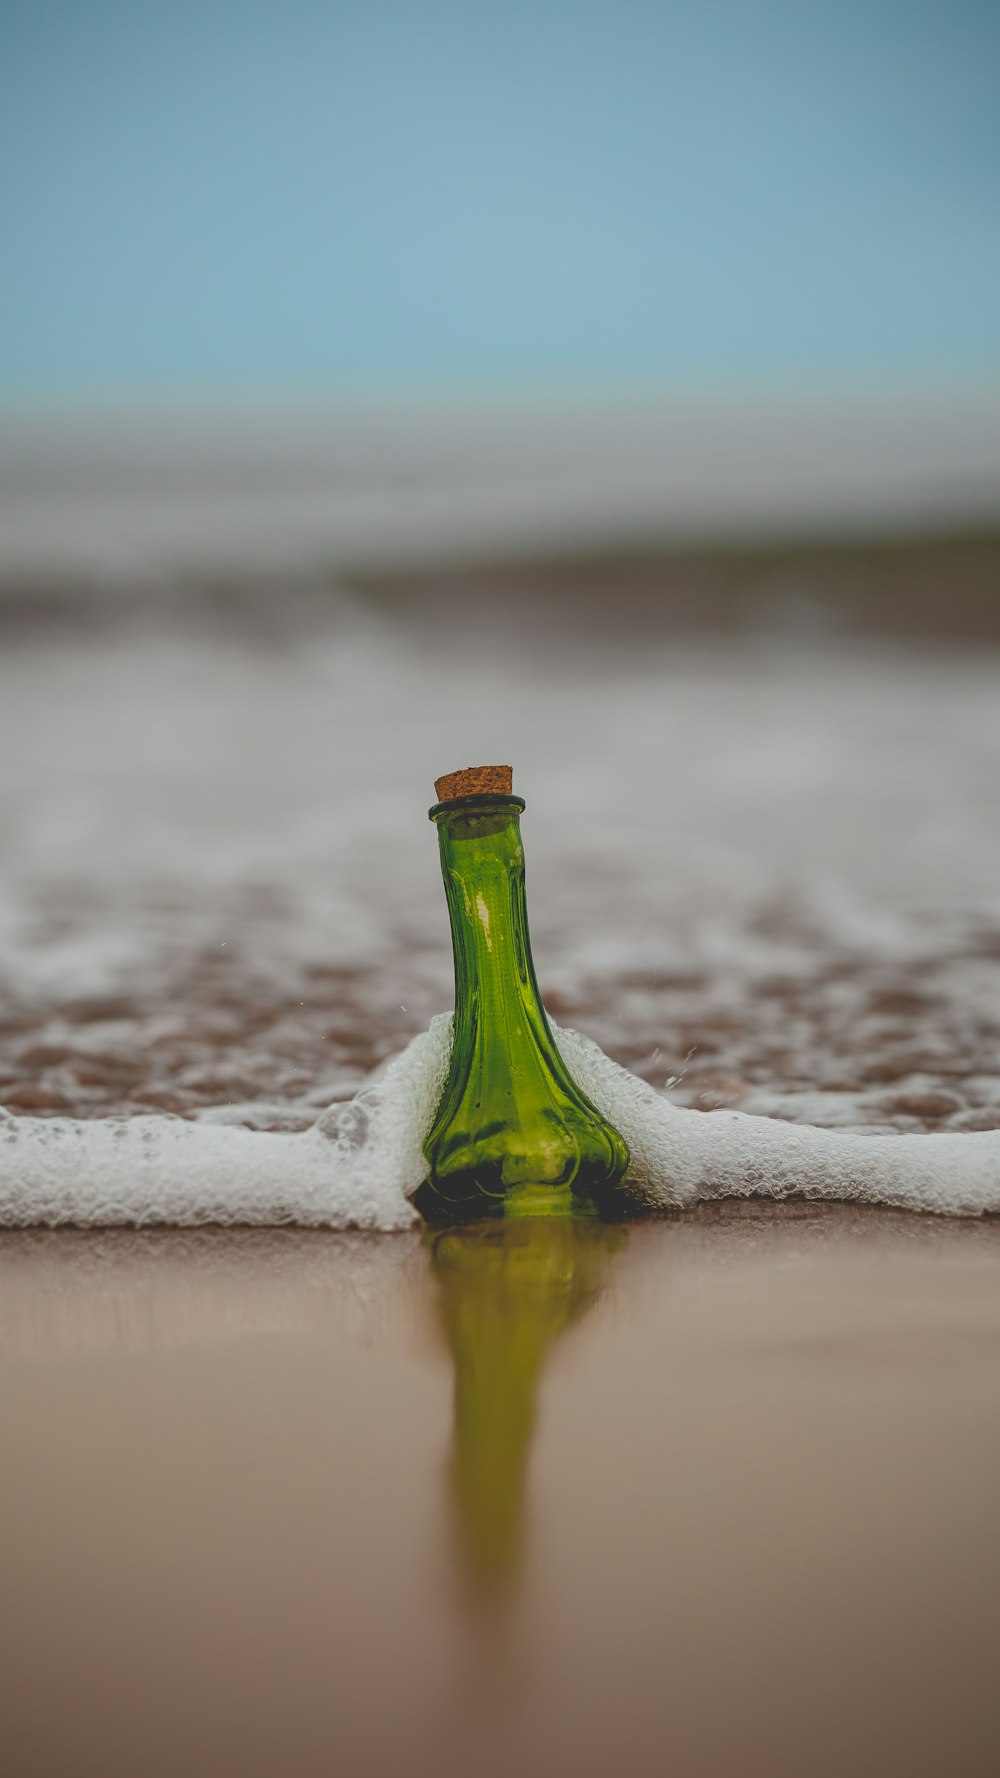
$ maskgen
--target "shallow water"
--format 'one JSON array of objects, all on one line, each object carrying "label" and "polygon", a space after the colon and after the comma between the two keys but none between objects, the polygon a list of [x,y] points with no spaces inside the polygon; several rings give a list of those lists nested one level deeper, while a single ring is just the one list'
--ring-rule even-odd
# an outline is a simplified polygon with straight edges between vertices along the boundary
[{"label": "shallow water", "polygon": [[994,1653],[1000,1631],[994,1525],[1000,1453],[1000,1224],[935,1221],[842,1206],[727,1206],[621,1229],[587,1225],[373,1236],[279,1231],[36,1233],[0,1236],[0,1521],[5,1525],[2,1625],[6,1746],[20,1774],[213,1772],[322,1774],[628,1772],[636,1774],[934,1778],[995,1772],[1000,1744]]},{"label": "shallow water", "polygon": [[433,832],[425,817],[437,773],[473,759],[510,758],[528,806],[523,824],[536,961],[548,1008],[683,1105],[737,1108],[852,1130],[980,1130],[1000,1127],[1000,832],[1000,655],[814,644],[785,636],[677,642],[651,612],[641,635],[595,638],[563,628],[473,630],[463,640],[416,605],[409,621],[329,589],[293,587],[186,602],[149,592],[89,618],[83,594],[78,628],[28,624],[0,650],[0,1102],[14,1112],[83,1117],[160,1110],[275,1129],[302,1129],[451,1002],[451,956]]}]

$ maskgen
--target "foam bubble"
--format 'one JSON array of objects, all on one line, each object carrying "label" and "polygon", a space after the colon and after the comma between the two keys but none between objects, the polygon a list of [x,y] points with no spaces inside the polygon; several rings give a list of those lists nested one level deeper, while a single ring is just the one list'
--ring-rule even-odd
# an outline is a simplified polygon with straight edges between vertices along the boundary
[{"label": "foam bubble", "polygon": [[[352,1100],[325,1112],[309,1130],[292,1134],[264,1132],[162,1116],[86,1121],[0,1116],[0,1226],[40,1225],[253,1224],[400,1229],[417,1219],[409,1201],[425,1175],[422,1143],[443,1086],[450,1051],[451,1017],[442,1014]],[[664,1211],[726,1196],[806,1197],[858,1201],[942,1214],[973,1215],[1000,1211],[1000,1133],[861,1136],[728,1111],[705,1113],[678,1108],[575,1031],[556,1029],[560,1049],[579,1084],[626,1138],[632,1158],[623,1188],[641,1207]]]},{"label": "foam bubble", "polygon": [[0,1116],[0,1225],[9,1227],[64,1224],[113,1225],[283,1224],[389,1230],[407,1227],[418,1219],[408,1200],[426,1174],[421,1145],[443,1085],[449,1053],[450,1018],[438,1018],[353,1099],[324,1113],[309,1130],[292,1134],[264,1132],[161,1115],[87,1121]]},{"label": "foam bubble", "polygon": [[707,1113],[673,1106],[646,1083],[611,1061],[594,1043],[574,1031],[558,1031],[559,1046],[576,1080],[627,1140],[631,1158],[625,1186],[631,1196],[651,1210],[674,1209],[717,1198],[762,1196],[777,1199],[798,1194],[819,1199],[863,1202],[937,1214],[974,1215],[1000,1211],[1000,1131],[973,1133],[864,1135],[790,1124],[777,1119],[724,1110]]}]

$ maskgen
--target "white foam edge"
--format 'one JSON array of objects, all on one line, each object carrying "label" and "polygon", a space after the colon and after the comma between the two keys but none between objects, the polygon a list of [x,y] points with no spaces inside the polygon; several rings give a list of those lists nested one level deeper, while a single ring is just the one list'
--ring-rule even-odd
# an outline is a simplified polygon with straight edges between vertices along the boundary
[{"label": "white foam edge", "polygon": [[[161,1115],[95,1120],[43,1119],[0,1113],[0,1225],[4,1227],[241,1224],[394,1230],[418,1220],[410,1200],[426,1175],[422,1146],[444,1083],[450,1054],[451,1016],[440,1015],[349,1102],[332,1107],[306,1132],[270,1133]],[[631,1162],[621,1189],[642,1209],[673,1210],[724,1197],[789,1197],[866,1202],[917,1211],[968,1216],[1000,1211],[1000,1133],[866,1135],[820,1129],[732,1111],[705,1113],[678,1108],[578,1033],[554,1027],[557,1042],[575,1080],[627,1141]]]}]

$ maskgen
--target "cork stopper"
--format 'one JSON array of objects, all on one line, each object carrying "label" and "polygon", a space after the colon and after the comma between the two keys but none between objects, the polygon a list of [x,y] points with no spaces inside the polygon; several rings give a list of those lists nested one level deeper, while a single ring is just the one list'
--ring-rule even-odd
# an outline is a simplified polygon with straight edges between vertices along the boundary
[{"label": "cork stopper", "polygon": [[508,796],[512,794],[512,767],[505,765],[470,767],[444,775],[435,781],[435,790],[440,803],[472,795],[501,795]]}]

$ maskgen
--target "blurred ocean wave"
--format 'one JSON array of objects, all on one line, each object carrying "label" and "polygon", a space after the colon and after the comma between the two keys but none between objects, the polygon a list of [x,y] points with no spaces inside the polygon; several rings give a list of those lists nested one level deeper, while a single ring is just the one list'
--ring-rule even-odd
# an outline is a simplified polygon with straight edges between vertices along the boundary
[{"label": "blurred ocean wave", "polygon": [[327,571],[407,569],[530,556],[810,536],[872,536],[996,529],[1000,522],[1000,398],[993,387],[916,392],[826,391],[734,397],[508,400],[350,405],[190,406],[7,411],[0,423],[0,579],[88,573],[130,584],[191,571]]},{"label": "blurred ocean wave", "polygon": [[550,1009],[680,1102],[708,1111],[728,1105],[850,1129],[983,1129],[1000,1125],[1000,650],[1000,410],[984,396],[884,401],[575,404],[378,410],[20,416],[3,428],[0,565],[0,1101],[15,1111],[85,1115],[158,1109],[275,1129],[301,1128],[450,1003],[450,947],[427,805],[440,772],[482,760],[510,760],[526,800],[530,901],[539,967]]},{"label": "blurred ocean wave", "polygon": [[524,825],[536,959],[549,1008],[680,1102],[708,1111],[730,1105],[848,1129],[1000,1128],[1000,938],[1000,654],[957,644],[946,650],[838,636],[687,634],[652,616],[623,647],[611,632],[567,621],[540,642],[527,597],[513,612],[498,600],[486,634],[417,599],[384,602],[317,586],[286,606],[277,586],[266,599],[126,600],[94,626],[24,621],[1,650],[0,1101],[15,1111],[88,1115],[156,1109],[280,1129],[302,1128],[451,1002],[451,955],[433,831],[425,819],[438,773],[480,760],[509,759],[528,805]]}]

